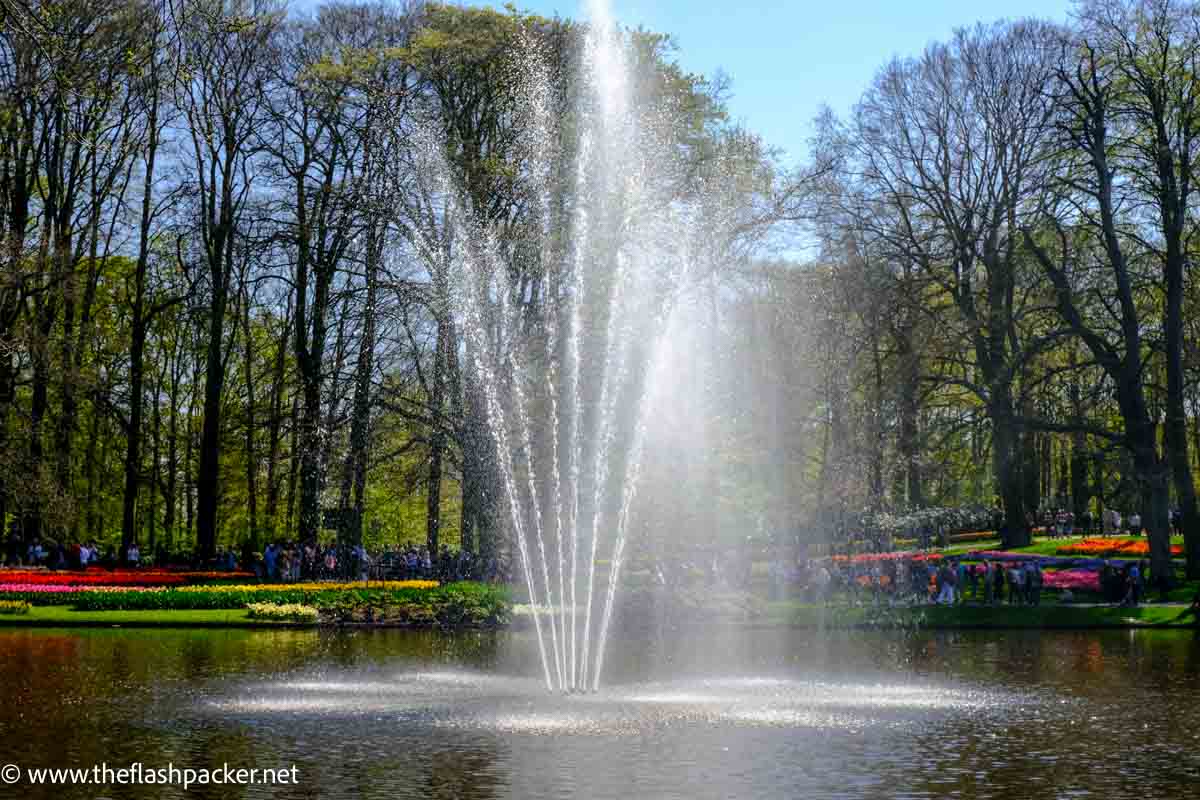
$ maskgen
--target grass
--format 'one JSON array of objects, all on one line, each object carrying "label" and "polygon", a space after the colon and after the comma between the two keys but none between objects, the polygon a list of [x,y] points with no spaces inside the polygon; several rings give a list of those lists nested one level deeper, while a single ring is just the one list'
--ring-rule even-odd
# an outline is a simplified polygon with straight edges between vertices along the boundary
[{"label": "grass", "polygon": [[274,627],[290,625],[286,623],[250,619],[245,609],[231,610],[158,610],[136,611],[77,611],[67,606],[38,606],[31,609],[29,613],[17,616],[0,615],[0,627],[27,627],[112,626],[135,627]]}]

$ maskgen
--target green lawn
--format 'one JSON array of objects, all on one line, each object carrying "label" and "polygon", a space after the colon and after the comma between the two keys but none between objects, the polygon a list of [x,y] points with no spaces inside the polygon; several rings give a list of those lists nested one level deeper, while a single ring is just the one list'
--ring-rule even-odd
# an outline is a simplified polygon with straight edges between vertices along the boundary
[{"label": "green lawn", "polygon": [[35,606],[25,615],[0,615],[0,626],[72,626],[183,627],[250,627],[289,626],[283,623],[249,619],[246,610],[158,610],[136,611],[76,611],[67,606]]}]

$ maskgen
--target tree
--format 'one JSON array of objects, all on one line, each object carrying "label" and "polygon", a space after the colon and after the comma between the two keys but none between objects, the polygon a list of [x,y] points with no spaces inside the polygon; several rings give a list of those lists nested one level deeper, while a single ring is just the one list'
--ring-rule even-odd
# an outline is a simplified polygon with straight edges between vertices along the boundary
[{"label": "tree", "polygon": [[946,295],[955,314],[956,333],[967,346],[954,369],[941,377],[980,398],[991,422],[993,471],[1005,516],[1009,547],[1028,543],[1031,533],[1026,522],[1020,472],[1020,416],[1016,395],[1023,366],[1047,341],[1022,339],[1028,316],[1037,312],[1021,246],[1020,225],[1031,197],[1040,191],[1045,172],[1040,143],[1048,132],[1051,109],[1042,89],[1051,78],[1059,33],[1051,26],[1029,21],[958,31],[947,45],[932,45],[918,61],[894,61],[883,70],[857,108],[848,134],[856,163],[852,168],[858,187],[849,200],[862,208],[862,225],[901,262],[910,261]]},{"label": "tree", "polygon": [[197,479],[197,551],[203,559],[215,555],[220,479],[222,406],[228,358],[233,348],[225,327],[230,303],[236,299],[233,289],[235,253],[245,232],[245,216],[254,175],[260,125],[264,123],[263,71],[272,34],[281,17],[270,5],[263,7],[252,0],[195,0],[184,9],[181,33],[181,63],[175,101],[184,116],[190,146],[188,189],[198,205],[196,212],[200,272],[195,281],[207,303],[204,309],[206,333],[202,428]]}]

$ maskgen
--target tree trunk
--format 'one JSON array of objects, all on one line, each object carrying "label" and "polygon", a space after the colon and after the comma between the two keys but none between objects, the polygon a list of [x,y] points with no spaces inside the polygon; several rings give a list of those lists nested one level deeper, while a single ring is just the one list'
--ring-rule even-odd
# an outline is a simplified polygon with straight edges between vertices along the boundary
[{"label": "tree trunk", "polygon": [[[271,415],[268,434],[267,485],[266,519],[265,526],[268,541],[273,541],[278,533],[278,513],[280,494],[279,462],[282,442],[282,412],[285,383],[286,345],[281,341],[276,344],[271,393]],[[288,307],[283,326],[284,331],[290,330],[291,320],[291,299],[289,295]]]},{"label": "tree trunk", "polygon": [[97,457],[100,434],[100,424],[102,417],[100,410],[96,407],[97,403],[93,400],[93,405],[84,457],[85,493],[85,500],[86,506],[84,527],[88,538],[95,539],[99,537],[100,533],[97,522],[97,503],[96,494],[99,464]]},{"label": "tree trunk", "polygon": [[244,343],[244,376],[246,391],[245,446],[247,493],[248,519],[249,526],[248,539],[251,550],[256,552],[260,549],[257,513],[257,481],[258,463],[255,446],[256,419],[255,414],[255,391],[253,371],[253,340],[250,322],[250,298],[247,292],[242,316]]},{"label": "tree trunk", "polygon": [[1007,549],[1026,546],[1031,543],[1031,533],[1025,519],[1023,490],[1018,456],[1020,435],[1010,410],[1003,406],[992,411],[993,435],[993,470],[998,492],[1000,496],[1007,526],[1007,536],[1001,545]]},{"label": "tree trunk", "polygon": [[197,555],[203,561],[213,558],[216,550],[221,444],[221,418],[225,368],[222,350],[224,332],[225,304],[222,299],[214,302],[210,312],[206,353],[203,413],[197,481]]},{"label": "tree trunk", "polygon": [[435,558],[438,552],[441,518],[441,495],[442,465],[445,447],[444,420],[446,386],[445,367],[449,323],[440,312],[438,318],[430,402],[430,413],[432,424],[427,480],[427,544],[431,557]]},{"label": "tree trunk", "polygon": [[171,383],[169,401],[167,444],[167,478],[164,496],[164,526],[165,548],[168,558],[175,542],[177,509],[178,441],[178,403],[180,383],[180,372],[178,346],[177,340],[171,354]]},{"label": "tree trunk", "polygon": [[129,383],[129,413],[124,462],[124,489],[122,503],[122,532],[119,558],[121,564],[125,564],[125,554],[136,538],[136,510],[142,466],[141,461],[142,428],[143,416],[144,354],[147,331],[144,310],[144,290],[145,274],[143,269],[139,268],[135,270],[135,296],[132,310]]},{"label": "tree trunk", "polygon": [[289,539],[294,536],[299,475],[301,460],[299,445],[299,432],[300,398],[297,394],[293,399],[290,417],[291,436],[290,447],[290,467],[287,500],[287,514],[284,536]]},{"label": "tree trunk", "polygon": [[157,500],[161,483],[161,397],[167,364],[164,364],[163,369],[159,374],[154,387],[152,414],[152,442],[151,465],[148,496],[148,537],[147,542],[149,559],[155,559],[158,545],[157,508]]},{"label": "tree trunk", "polygon": [[920,363],[912,338],[912,331],[907,327],[896,340],[900,350],[901,373],[899,407],[899,449],[904,471],[908,507],[915,509],[924,507],[925,503],[921,471],[919,445]]},{"label": "tree trunk", "polygon": [[188,542],[193,542],[195,517],[195,483],[193,467],[194,463],[194,435],[193,426],[196,383],[194,379],[189,404],[188,414],[185,420],[184,492],[186,537]]},{"label": "tree trunk", "polygon": [[369,442],[371,380],[374,368],[374,354],[376,334],[377,275],[380,259],[381,233],[378,226],[372,225],[368,231],[366,275],[366,295],[363,315],[363,327],[355,373],[355,384],[349,445],[345,465],[341,507],[353,509],[352,519],[347,522],[343,534],[346,544],[360,544],[363,539],[363,521]]},{"label": "tree trunk", "polygon": [[44,535],[43,524],[44,501],[41,495],[44,488],[41,480],[44,464],[43,425],[49,406],[49,371],[48,356],[45,351],[45,336],[36,341],[32,349],[33,372],[32,377],[30,416],[30,428],[28,452],[29,464],[28,475],[35,483],[35,489],[26,506],[23,527],[24,538],[27,542],[39,539]]},{"label": "tree trunk", "polygon": [[[1182,267],[1167,271],[1167,308],[1164,322],[1166,349],[1167,385],[1165,435],[1165,446],[1181,517],[1181,524],[1185,541],[1187,579],[1200,578],[1200,517],[1188,450],[1187,421],[1184,398],[1185,380],[1183,357],[1182,303],[1183,287]],[[1168,513],[1165,506],[1162,513]]]}]

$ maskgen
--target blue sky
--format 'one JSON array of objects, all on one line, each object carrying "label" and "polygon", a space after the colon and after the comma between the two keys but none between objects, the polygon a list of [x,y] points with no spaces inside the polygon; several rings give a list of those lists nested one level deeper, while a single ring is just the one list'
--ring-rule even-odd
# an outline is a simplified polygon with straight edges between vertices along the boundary
[{"label": "blue sky", "polygon": [[[732,80],[731,113],[772,145],[785,149],[791,157],[803,157],[813,120],[823,102],[840,115],[849,110],[881,66],[894,55],[916,55],[930,42],[948,37],[954,28],[982,21],[1033,16],[1064,22],[1072,5],[1070,0],[917,0],[731,0],[610,0],[614,16],[621,24],[672,34],[679,44],[678,59],[687,70],[711,74],[721,68]],[[527,0],[515,3],[519,8],[549,16],[577,17],[584,14],[580,0]]]}]

